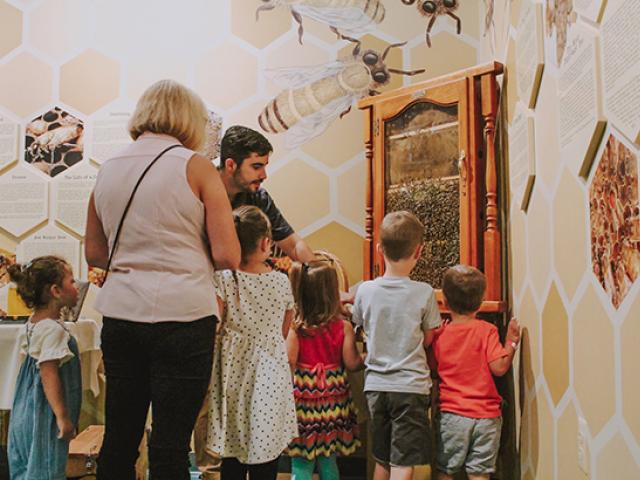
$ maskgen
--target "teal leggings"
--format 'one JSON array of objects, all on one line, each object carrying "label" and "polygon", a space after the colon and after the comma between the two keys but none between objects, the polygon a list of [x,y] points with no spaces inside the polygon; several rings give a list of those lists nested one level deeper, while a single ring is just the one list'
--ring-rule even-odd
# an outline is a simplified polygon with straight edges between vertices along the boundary
[{"label": "teal leggings", "polygon": [[339,480],[339,473],[335,453],[330,456],[320,456],[316,457],[316,460],[310,460],[300,457],[292,457],[292,480],[312,480],[313,473],[315,465],[317,461],[319,475],[321,480]]}]

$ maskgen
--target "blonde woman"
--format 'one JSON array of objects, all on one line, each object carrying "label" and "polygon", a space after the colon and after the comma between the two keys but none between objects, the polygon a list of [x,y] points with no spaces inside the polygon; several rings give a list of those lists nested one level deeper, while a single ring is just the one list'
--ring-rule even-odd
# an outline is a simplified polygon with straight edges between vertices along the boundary
[{"label": "blonde woman", "polygon": [[108,269],[108,276],[96,300],[95,308],[103,314],[102,345],[107,381],[105,438],[99,459],[98,478],[102,480],[134,480],[134,467],[149,405],[153,405],[153,431],[149,444],[150,473],[155,480],[189,478],[187,458],[190,435],[210,380],[216,320],[219,316],[214,290],[214,269],[237,269],[240,259],[240,246],[236,235],[227,194],[217,171],[209,160],[196,153],[203,144],[207,114],[204,104],[194,92],[172,80],[162,80],[149,87],[141,97],[129,124],[129,132],[135,142],[102,166],[88,206],[85,253],[89,265]]}]

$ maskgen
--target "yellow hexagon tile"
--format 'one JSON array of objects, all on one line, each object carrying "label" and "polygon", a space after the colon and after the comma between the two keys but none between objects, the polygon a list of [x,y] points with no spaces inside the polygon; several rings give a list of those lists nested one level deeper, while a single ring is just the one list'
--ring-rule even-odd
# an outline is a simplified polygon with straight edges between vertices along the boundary
[{"label": "yellow hexagon tile", "polygon": [[230,2],[231,8],[231,32],[236,36],[246,41],[256,47],[262,49],[279,37],[291,29],[292,16],[285,4],[269,11],[262,11],[259,16],[259,20],[256,20],[256,9],[264,3],[260,0],[244,0]]},{"label": "yellow hexagon tile", "polygon": [[90,3],[82,0],[47,0],[37,5],[28,15],[29,28],[28,41],[33,47],[59,60],[76,48],[80,45],[86,45],[92,31],[91,12],[92,8]]},{"label": "yellow hexagon tile", "polygon": [[65,103],[86,114],[91,114],[117,98],[119,94],[120,74],[120,66],[116,61],[90,48],[63,65],[60,70],[60,99]]},{"label": "yellow hexagon tile", "polygon": [[311,140],[301,147],[307,153],[332,168],[336,168],[346,161],[349,160],[364,149],[364,145],[362,137],[354,134],[354,132],[362,132],[364,120],[362,112],[354,105],[349,113],[345,115],[342,119],[338,118],[332,123],[322,135]]},{"label": "yellow hexagon tile", "polygon": [[565,168],[562,174],[561,180],[553,202],[554,212],[554,239],[555,267],[560,277],[560,281],[570,301],[573,297],[580,281],[588,267],[587,260],[588,242],[585,225],[588,221],[586,195],[581,188],[576,178]]},{"label": "yellow hexagon tile", "polygon": [[537,414],[537,406],[535,406],[535,402],[537,402],[537,398],[533,397],[530,402],[525,399],[525,403],[522,409],[521,420],[521,426],[519,432],[519,450],[521,463],[523,468],[533,456],[531,439],[532,437],[533,426],[537,424],[537,415],[534,419],[533,414]]},{"label": "yellow hexagon tile", "polygon": [[[573,346],[574,388],[591,431],[594,436],[598,434],[604,425],[615,412],[615,385],[613,372],[615,372],[613,328],[592,286],[590,284],[580,300],[574,313],[572,322],[573,332]],[[597,344],[597,355],[594,355],[594,348]]]},{"label": "yellow hexagon tile", "polygon": [[549,291],[542,314],[542,357],[544,373],[554,405],[557,405],[569,385],[569,361],[568,352],[569,348],[568,325],[568,319],[566,311],[554,281]]},{"label": "yellow hexagon tile", "polygon": [[510,223],[510,235],[512,279],[513,290],[517,296],[521,291],[526,278],[527,268],[526,228],[525,227],[526,218],[524,212],[515,203],[511,210]]},{"label": "yellow hexagon tile", "polygon": [[22,39],[22,12],[5,1],[0,1],[0,58],[19,46]]},{"label": "yellow hexagon tile", "polygon": [[[330,210],[329,187],[329,178],[301,160],[294,160],[282,167],[269,177],[265,186],[274,199],[285,217],[295,230],[299,231],[328,214]],[[304,205],[301,205],[300,199],[304,199]]]},{"label": "yellow hexagon tile", "polygon": [[543,75],[535,111],[535,142],[537,177],[536,181],[541,180],[551,189],[557,181],[562,163],[560,155],[558,111],[557,112],[558,100],[555,78],[551,75]]},{"label": "yellow hexagon tile", "polygon": [[24,52],[18,55],[5,64],[0,66],[0,104],[20,116],[25,117],[35,112],[52,101],[52,71],[49,66],[29,53]]},{"label": "yellow hexagon tile", "polygon": [[349,278],[349,282],[351,286],[362,280],[363,269],[362,252],[364,239],[345,227],[335,222],[332,222],[304,238],[305,240],[313,250],[323,249],[335,254],[343,263]]},{"label": "yellow hexagon tile", "polygon": [[171,61],[164,61],[160,62],[155,58],[144,57],[128,64],[126,69],[125,84],[125,93],[130,100],[137,101],[144,91],[151,85],[157,81],[163,79],[171,79],[176,81],[185,85],[189,84],[189,65],[186,59],[182,58],[171,58]]},{"label": "yellow hexagon tile", "polygon": [[533,473],[533,477],[537,479],[553,479],[553,469],[554,447],[553,428],[554,422],[552,412],[541,390],[533,401],[532,410],[532,418],[538,422],[532,425],[531,438],[531,469]]},{"label": "yellow hexagon tile", "polygon": [[538,311],[533,297],[529,288],[527,288],[522,300],[516,309],[517,318],[522,328],[522,347],[520,355],[520,369],[521,379],[525,382],[525,386],[529,389],[533,388],[536,378],[539,374],[541,361],[539,352],[540,344],[540,315]]},{"label": "yellow hexagon tile", "polygon": [[640,337],[640,295],[638,295],[631,307],[621,328],[620,334],[621,342],[621,346],[622,392],[622,412],[625,420],[634,434],[637,442],[640,444],[640,383],[638,380],[638,340]]},{"label": "yellow hexagon tile", "polygon": [[[361,54],[367,50],[372,50],[382,55],[389,45],[389,43],[371,34],[366,34],[360,38],[361,44]],[[396,47],[389,50],[385,59],[384,64],[389,68],[403,69],[403,48]],[[376,91],[383,92],[399,88],[403,86],[403,75],[391,73],[389,83],[380,87],[376,87]],[[340,58],[351,57],[355,44],[350,43],[340,49],[338,54]]]},{"label": "yellow hexagon tile", "polygon": [[[215,106],[225,109],[231,108],[237,103],[255,94],[257,90],[258,62],[256,57],[234,42],[227,40],[207,52],[198,62],[196,66],[196,88],[206,101]],[[231,81],[231,72],[242,72],[242,75],[232,75]]]},{"label": "yellow hexagon tile", "polygon": [[428,21],[418,10],[416,4],[408,6],[399,1],[397,2],[386,2],[383,0],[374,0],[382,3],[385,8],[385,19],[376,27],[381,31],[396,38],[399,41],[408,41],[417,35],[424,41]]},{"label": "yellow hexagon tile", "polygon": [[578,426],[576,409],[571,401],[566,407],[557,421],[557,455],[558,479],[581,479],[586,478],[583,473],[578,467],[578,448],[577,446]]},{"label": "yellow hexagon tile", "polygon": [[[457,35],[446,32],[442,32],[432,37],[432,48],[429,48],[426,43],[422,43],[410,50],[410,64],[413,69],[426,68],[425,73],[410,77],[410,83],[416,83],[428,79],[433,78],[450,73],[476,65],[477,61],[477,52],[475,48],[466,43]],[[455,52],[455,54],[447,55],[442,52]]]},{"label": "yellow hexagon tile", "polygon": [[363,160],[352,167],[338,177],[338,208],[340,213],[345,217],[359,226],[364,227],[365,217],[365,188],[367,171],[365,161]]},{"label": "yellow hexagon tile", "polygon": [[618,432],[605,446],[600,453],[596,461],[597,467],[597,478],[621,480],[637,480],[640,476],[640,466],[635,462],[632,454],[628,446],[620,434]]},{"label": "yellow hexagon tile", "polygon": [[539,299],[547,285],[551,270],[551,253],[552,245],[550,233],[551,225],[551,207],[540,188],[533,191],[528,212],[528,253],[530,280]]}]

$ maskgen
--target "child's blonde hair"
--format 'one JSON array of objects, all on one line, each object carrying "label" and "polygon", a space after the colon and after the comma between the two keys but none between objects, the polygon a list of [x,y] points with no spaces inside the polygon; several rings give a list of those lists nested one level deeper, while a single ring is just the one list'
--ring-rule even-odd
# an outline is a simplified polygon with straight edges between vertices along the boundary
[{"label": "child's blonde hair", "polygon": [[33,259],[32,261],[22,264],[17,263],[8,267],[8,271],[11,281],[16,284],[18,294],[29,308],[34,309],[39,309],[48,306],[51,300],[51,286],[55,285],[62,286],[63,279],[67,273],[71,271],[70,265],[62,258],[55,256],[43,256]]},{"label": "child's blonde hair", "polygon": [[320,259],[305,263],[293,262],[289,275],[297,311],[295,327],[318,327],[325,324],[340,313],[340,299],[337,273],[330,259]]}]

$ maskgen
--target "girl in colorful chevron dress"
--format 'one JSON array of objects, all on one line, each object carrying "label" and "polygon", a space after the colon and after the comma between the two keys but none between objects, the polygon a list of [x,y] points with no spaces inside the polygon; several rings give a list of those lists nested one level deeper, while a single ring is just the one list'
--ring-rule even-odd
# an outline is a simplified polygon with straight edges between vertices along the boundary
[{"label": "girl in colorful chevron dress", "polygon": [[334,480],[339,478],[336,454],[348,455],[353,453],[360,444],[356,414],[345,369],[355,370],[362,369],[364,358],[356,349],[354,329],[351,324],[340,316],[340,302],[337,273],[330,260],[316,260],[307,264],[293,263],[290,274],[297,310],[297,316],[287,338],[287,347],[290,364],[295,368],[294,379],[294,393],[298,423],[299,435],[289,446],[288,452],[292,459],[292,480],[311,480],[316,462],[321,480]]}]

